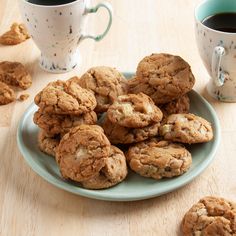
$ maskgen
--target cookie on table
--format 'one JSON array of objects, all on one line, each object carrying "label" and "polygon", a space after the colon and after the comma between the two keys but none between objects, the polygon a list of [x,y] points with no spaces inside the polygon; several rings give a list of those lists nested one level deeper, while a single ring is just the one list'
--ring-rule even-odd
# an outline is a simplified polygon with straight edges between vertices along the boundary
[{"label": "cookie on table", "polygon": [[84,74],[81,77],[78,81],[79,85],[84,88],[89,89],[93,91],[97,101],[97,106],[94,110],[99,113],[101,112],[105,112],[111,104],[115,101],[118,96],[126,93],[127,87],[127,82],[125,78],[119,71],[114,68],[109,67],[105,66],[101,66],[97,67],[94,67],[90,69]]},{"label": "cookie on table", "polygon": [[190,100],[188,94],[186,94],[166,104],[163,104],[160,108],[163,113],[164,117],[166,117],[172,114],[180,114],[189,113],[190,107]]},{"label": "cookie on table", "polygon": [[138,65],[136,73],[136,78],[132,79],[129,83],[129,93],[138,93],[142,92],[146,94],[151,97],[156,104],[162,104],[167,103],[178,98],[191,90],[195,82],[195,79],[191,71],[190,65],[185,61],[181,57],[168,54],[160,53],[162,54],[153,54],[142,59]]},{"label": "cookie on table", "polygon": [[82,124],[87,124],[91,125],[96,124],[97,120],[97,116],[95,112],[93,111],[77,116],[67,115],[61,115],[46,113],[43,110],[39,109],[34,115],[33,119],[34,123],[44,130],[49,134],[53,135],[60,134],[64,135],[66,133],[72,128]]},{"label": "cookie on table", "polygon": [[101,169],[99,173],[90,179],[86,180],[87,181],[82,182],[83,187],[90,189],[101,189],[108,188],[117,184],[123,181],[127,175],[128,173],[126,162],[126,159],[123,152],[115,146],[111,146],[109,155],[105,162],[105,166]]},{"label": "cookie on table", "polygon": [[179,144],[173,143],[166,141],[160,141],[154,138],[153,139],[138,143],[130,147],[127,153],[126,157],[128,162],[131,169],[140,175],[146,177],[150,177],[158,180],[165,177],[169,178],[181,175],[187,171],[191,167],[192,159],[191,155],[185,147]]},{"label": "cookie on table", "polygon": [[118,125],[117,123],[113,123],[106,117],[105,116],[103,123],[102,121],[102,126],[106,135],[111,143],[114,144],[129,144],[139,142],[155,136],[158,134],[160,123],[154,123],[142,128],[129,128],[122,126]]},{"label": "cookie on table", "polygon": [[92,92],[86,89],[82,88],[76,83],[73,81],[65,81],[57,80],[57,81],[49,83],[45,88],[36,95],[34,100],[37,105],[46,113],[71,115],[78,115],[92,111],[96,106],[96,100]]},{"label": "cookie on table", "polygon": [[4,34],[0,36],[0,44],[9,45],[15,45],[23,42],[29,38],[31,38],[30,37],[24,24],[13,23],[10,30],[5,33]]},{"label": "cookie on table", "polygon": [[15,94],[14,92],[7,84],[3,83],[0,81],[0,105],[3,105],[8,104],[14,101],[15,99]]},{"label": "cookie on table", "polygon": [[29,73],[25,67],[25,66],[18,62],[14,62],[5,61],[1,62],[0,63],[0,81],[6,83],[6,84],[18,87],[22,89],[26,89],[30,87],[32,84],[32,79]]},{"label": "cookie on table", "polygon": [[132,128],[141,128],[149,125],[152,123],[156,123],[161,121],[163,115],[161,111],[154,103],[151,98],[143,93],[137,94],[131,94],[123,95],[119,96],[115,102],[110,106],[107,112],[107,115],[110,121],[117,124],[121,126]]},{"label": "cookie on table", "polygon": [[56,160],[59,166],[60,171],[62,175],[65,179],[69,179],[80,182],[80,181],[84,181],[96,175],[105,165],[106,158],[109,156],[110,148],[110,143],[104,133],[102,127],[95,125],[79,125],[79,126],[72,128],[69,133],[65,134],[61,140],[56,153]]},{"label": "cookie on table", "polygon": [[55,136],[51,137],[45,132],[46,131],[40,130],[38,134],[38,145],[40,150],[45,153],[51,156],[55,157],[56,148],[57,148],[60,142],[60,140],[59,136]]},{"label": "cookie on table", "polygon": [[201,143],[210,141],[213,137],[213,132],[211,124],[206,120],[203,118],[190,113],[188,114],[173,114],[167,117],[166,122],[165,124],[160,127],[160,135],[164,137],[165,140],[169,140],[178,142],[191,144],[196,143]]},{"label": "cookie on table", "polygon": [[183,236],[231,236],[229,235],[236,236],[236,204],[220,197],[209,196],[201,199],[198,203],[194,204],[191,208],[185,215],[182,222],[182,230]]}]

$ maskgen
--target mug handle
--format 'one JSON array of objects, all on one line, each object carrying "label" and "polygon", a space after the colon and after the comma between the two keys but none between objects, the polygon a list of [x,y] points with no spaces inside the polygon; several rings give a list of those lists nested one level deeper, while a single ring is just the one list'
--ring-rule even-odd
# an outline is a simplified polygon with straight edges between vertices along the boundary
[{"label": "mug handle", "polygon": [[226,53],[226,52],[225,48],[221,46],[218,46],[214,48],[212,56],[212,61],[211,68],[213,80],[216,86],[221,87],[219,86],[223,86],[224,83],[226,78],[228,75],[229,74],[223,71],[222,72],[221,66],[221,62],[222,58]]},{"label": "mug handle", "polygon": [[104,37],[108,32],[110,28],[112,23],[112,19],[113,11],[111,4],[110,4],[106,2],[102,2],[104,3],[100,3],[94,7],[88,8],[85,9],[85,13],[84,14],[92,13],[96,13],[100,7],[103,7],[108,11],[109,15],[109,21],[107,26],[105,30],[102,34],[96,36],[92,35],[81,35],[80,40],[88,39],[89,38],[94,40],[98,42],[99,41],[103,39]]}]

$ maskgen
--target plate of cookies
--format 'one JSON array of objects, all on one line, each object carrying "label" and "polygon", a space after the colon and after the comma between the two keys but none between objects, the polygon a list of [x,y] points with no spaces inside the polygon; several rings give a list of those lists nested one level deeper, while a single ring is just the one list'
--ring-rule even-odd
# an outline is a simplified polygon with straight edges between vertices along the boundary
[{"label": "plate of cookies", "polygon": [[195,79],[187,62],[178,56],[161,53],[155,53],[142,59],[138,64],[136,73],[121,73],[117,69],[106,66],[99,66],[91,68],[80,77],[75,76],[66,80],[58,80],[50,83],[35,95],[34,103],[26,110],[19,124],[17,136],[18,146],[26,161],[36,173],[52,184],[69,192],[90,198],[113,201],[131,201],[152,198],[175,190],[185,185],[204,171],[213,159],[220,141],[220,126],[216,113],[212,107],[203,97],[193,90]]}]

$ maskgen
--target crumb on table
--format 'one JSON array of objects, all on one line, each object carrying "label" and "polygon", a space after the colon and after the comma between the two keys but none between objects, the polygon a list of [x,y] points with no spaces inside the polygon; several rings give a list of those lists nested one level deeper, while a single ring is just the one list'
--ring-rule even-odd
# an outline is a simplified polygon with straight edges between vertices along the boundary
[{"label": "crumb on table", "polygon": [[19,97],[20,102],[21,101],[24,101],[29,98],[30,95],[28,94],[21,94]]}]

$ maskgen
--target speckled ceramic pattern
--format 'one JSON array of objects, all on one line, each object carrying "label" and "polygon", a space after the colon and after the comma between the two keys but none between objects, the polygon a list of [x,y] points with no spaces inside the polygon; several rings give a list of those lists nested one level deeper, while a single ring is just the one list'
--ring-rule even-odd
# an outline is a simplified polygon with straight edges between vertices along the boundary
[{"label": "speckled ceramic pattern", "polygon": [[[96,12],[101,5],[104,7],[105,4],[99,4],[94,8],[87,8],[91,1],[87,0],[78,0],[67,4],[61,5],[46,6],[44,5],[37,5],[30,3],[25,0],[19,0],[22,17],[30,33],[32,38],[40,50],[41,51],[40,66],[44,69],[50,72],[66,72],[75,68],[80,59],[80,54],[78,48],[79,44],[84,37],[87,18],[87,13]],[[111,13],[109,9],[110,20],[109,22],[111,25]],[[110,26],[109,23],[105,32],[109,30]],[[97,42],[96,38],[94,38]]]},{"label": "speckled ceramic pattern", "polygon": [[222,58],[219,70],[220,70],[220,73],[227,75],[223,85],[224,86],[218,86],[214,83],[213,79],[208,82],[207,89],[211,96],[221,101],[226,102],[236,102],[236,37],[236,33],[227,33],[210,29],[200,22],[208,16],[222,12],[236,12],[236,0],[229,0],[225,1],[221,0],[207,0],[200,4],[195,10],[195,31],[196,39],[200,55],[209,74],[212,78],[212,57],[215,47],[220,46],[224,48],[226,53]]}]

